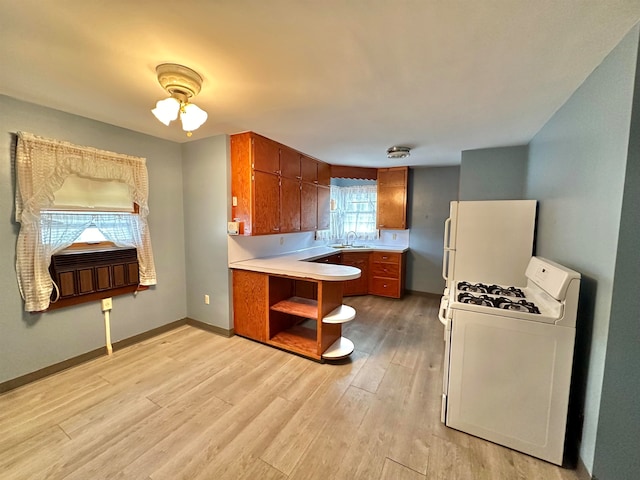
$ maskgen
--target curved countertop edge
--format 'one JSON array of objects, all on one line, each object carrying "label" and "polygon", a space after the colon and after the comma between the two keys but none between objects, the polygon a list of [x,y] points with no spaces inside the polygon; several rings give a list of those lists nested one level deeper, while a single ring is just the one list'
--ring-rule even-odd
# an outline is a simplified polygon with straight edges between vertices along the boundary
[{"label": "curved countertop edge", "polygon": [[229,268],[245,270],[295,277],[329,281],[340,281],[356,279],[362,275],[360,269],[349,266],[319,263],[313,263],[312,260],[329,255],[346,251],[360,251],[364,252],[381,251],[402,253],[408,250],[408,247],[373,246],[364,248],[348,248],[316,247],[295,251],[285,254],[274,256],[250,259],[228,264]]}]

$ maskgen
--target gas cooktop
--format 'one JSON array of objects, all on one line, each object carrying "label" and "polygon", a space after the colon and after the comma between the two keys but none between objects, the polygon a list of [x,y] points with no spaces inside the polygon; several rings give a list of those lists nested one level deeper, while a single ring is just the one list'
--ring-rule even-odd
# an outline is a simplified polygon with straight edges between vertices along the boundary
[{"label": "gas cooktop", "polygon": [[[485,294],[478,295],[464,291],[458,294],[457,300],[461,303],[477,305],[506,310],[516,311],[537,314],[541,314],[538,308],[534,303],[527,301],[523,298],[516,300],[512,298],[508,298],[501,296],[492,296]],[[521,297],[525,297],[523,293]]]},{"label": "gas cooktop", "polygon": [[525,295],[522,289],[512,286],[506,287],[493,284],[494,285],[489,285],[481,283],[473,283],[462,281],[457,284],[457,291],[469,292],[494,295],[498,295],[508,297],[512,297],[525,298]]}]

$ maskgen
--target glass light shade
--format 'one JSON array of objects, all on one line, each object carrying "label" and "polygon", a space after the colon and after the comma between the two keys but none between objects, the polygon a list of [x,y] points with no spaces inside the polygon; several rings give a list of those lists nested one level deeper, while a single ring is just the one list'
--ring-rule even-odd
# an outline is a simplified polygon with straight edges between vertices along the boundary
[{"label": "glass light shade", "polygon": [[180,110],[180,103],[176,98],[170,97],[163,100],[157,101],[156,108],[151,111],[159,121],[168,126],[170,122],[176,119]]},{"label": "glass light shade", "polygon": [[208,114],[203,110],[194,104],[188,103],[183,106],[180,116],[183,130],[188,132],[193,131],[199,128],[208,118]]}]

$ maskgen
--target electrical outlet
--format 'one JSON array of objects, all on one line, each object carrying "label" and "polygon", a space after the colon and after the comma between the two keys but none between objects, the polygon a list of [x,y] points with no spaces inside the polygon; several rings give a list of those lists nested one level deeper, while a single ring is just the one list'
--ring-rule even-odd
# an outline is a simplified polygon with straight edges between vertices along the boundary
[{"label": "electrical outlet", "polygon": [[397,239],[397,235],[395,232],[392,237],[393,240],[396,240]]},{"label": "electrical outlet", "polygon": [[210,304],[210,299],[209,295],[204,295],[204,302],[207,306],[208,305]]},{"label": "electrical outlet", "polygon": [[108,298],[102,299],[101,303],[102,309],[102,311],[112,310],[112,298],[110,297]]},{"label": "electrical outlet", "polygon": [[280,237],[279,241],[280,245],[283,245],[284,243],[284,237]]}]

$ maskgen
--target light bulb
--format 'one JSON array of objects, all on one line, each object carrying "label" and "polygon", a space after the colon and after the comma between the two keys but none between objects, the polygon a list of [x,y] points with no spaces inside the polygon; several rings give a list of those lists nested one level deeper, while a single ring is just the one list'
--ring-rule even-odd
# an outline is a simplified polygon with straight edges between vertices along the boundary
[{"label": "light bulb", "polygon": [[159,121],[168,126],[170,122],[176,119],[180,110],[180,102],[176,98],[170,97],[163,100],[157,101],[156,108],[151,111]]},{"label": "light bulb", "polygon": [[208,118],[208,114],[203,110],[194,104],[190,103],[186,103],[181,109],[180,117],[182,123],[182,127],[184,131],[190,132],[199,128]]}]

